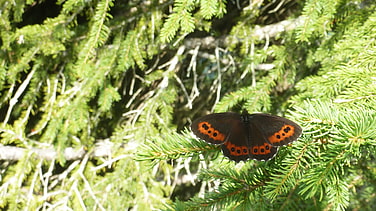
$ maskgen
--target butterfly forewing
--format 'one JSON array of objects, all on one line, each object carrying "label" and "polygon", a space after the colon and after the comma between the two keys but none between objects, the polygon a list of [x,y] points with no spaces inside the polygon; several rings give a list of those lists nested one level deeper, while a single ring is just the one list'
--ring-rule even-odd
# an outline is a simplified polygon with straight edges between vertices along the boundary
[{"label": "butterfly forewing", "polygon": [[249,117],[250,127],[257,128],[258,131],[262,131],[262,134],[269,143],[274,146],[280,146],[285,145],[294,141],[301,135],[302,131],[301,127],[294,122],[285,118],[277,116],[266,114],[260,114],[250,114]]},{"label": "butterfly forewing", "polygon": [[191,128],[194,134],[198,137],[212,144],[223,144],[227,139],[229,134],[234,127],[238,127],[238,124],[241,123],[241,115],[236,113],[228,112],[224,113],[216,113],[207,115],[197,119],[191,123]]}]

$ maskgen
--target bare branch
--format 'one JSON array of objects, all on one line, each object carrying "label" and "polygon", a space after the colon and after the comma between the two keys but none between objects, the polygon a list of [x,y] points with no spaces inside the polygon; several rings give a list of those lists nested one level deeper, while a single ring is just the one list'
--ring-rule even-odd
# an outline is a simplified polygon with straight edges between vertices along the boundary
[{"label": "bare branch", "polygon": [[[285,20],[277,23],[264,26],[255,26],[253,30],[253,36],[257,39],[261,40],[268,39],[272,37],[276,37],[279,33],[290,31],[295,29],[303,24],[305,19],[303,16],[297,17],[299,18],[289,20]],[[210,36],[200,38],[192,38],[184,40],[184,44],[187,49],[193,49],[197,47],[195,46],[200,46],[200,49],[213,49],[219,46],[223,45],[223,43],[227,43],[229,36],[225,36],[217,38]]]},{"label": "bare branch", "polygon": [[[19,160],[23,158],[26,154],[30,152],[34,153],[37,158],[47,160],[52,160],[58,158],[58,152],[54,149],[45,149],[33,148],[29,149],[18,147],[12,146],[8,146],[0,145],[0,160]],[[94,150],[91,154],[91,157],[111,157],[112,148],[113,144],[108,141],[101,141],[95,146]],[[77,149],[69,147],[64,150],[64,158],[67,160],[81,160],[88,152],[83,148]]]},{"label": "bare branch", "polygon": [[274,37],[283,32],[290,31],[300,26],[304,23],[304,18],[305,17],[301,16],[295,19],[287,20],[286,20],[273,24],[261,27],[262,26],[256,26],[254,30],[254,36],[259,38],[260,40],[265,39],[268,37]]}]

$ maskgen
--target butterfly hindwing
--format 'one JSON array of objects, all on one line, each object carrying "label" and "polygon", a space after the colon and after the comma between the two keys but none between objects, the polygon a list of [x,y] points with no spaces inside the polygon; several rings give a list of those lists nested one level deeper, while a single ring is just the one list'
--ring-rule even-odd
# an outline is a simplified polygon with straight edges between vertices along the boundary
[{"label": "butterfly hindwing", "polygon": [[262,160],[266,161],[274,157],[278,151],[278,147],[276,147],[269,143],[269,142],[262,130],[260,130],[256,125],[255,127],[255,122],[251,121],[247,125],[249,129],[250,133],[248,140],[250,147],[250,157],[257,160]]}]

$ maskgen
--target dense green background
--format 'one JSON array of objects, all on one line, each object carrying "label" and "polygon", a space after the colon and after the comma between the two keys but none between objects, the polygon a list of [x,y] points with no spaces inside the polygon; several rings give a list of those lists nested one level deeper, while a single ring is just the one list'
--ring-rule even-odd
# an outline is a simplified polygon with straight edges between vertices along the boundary
[{"label": "dense green background", "polygon": [[[0,208],[12,210],[202,210],[376,210],[376,204],[376,9],[376,3],[371,0],[308,0],[304,1],[282,0],[227,1],[223,0],[75,1],[14,1],[0,0],[0,136]],[[224,158],[219,148],[194,138],[187,128],[193,119],[211,112],[243,110],[251,112],[264,112],[288,117],[301,125],[304,131],[302,137],[291,145],[280,149],[277,156],[269,162],[248,161],[237,164]]]}]

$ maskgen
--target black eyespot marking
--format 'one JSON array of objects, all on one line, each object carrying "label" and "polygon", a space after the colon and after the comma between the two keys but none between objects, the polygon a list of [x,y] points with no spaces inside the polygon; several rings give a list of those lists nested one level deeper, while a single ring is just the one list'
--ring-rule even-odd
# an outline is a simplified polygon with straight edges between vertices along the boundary
[{"label": "black eyespot marking", "polygon": [[234,152],[235,150],[235,148],[233,147],[231,147],[231,151]]},{"label": "black eyespot marking", "polygon": [[218,135],[215,131],[213,134],[214,138],[215,137]]},{"label": "black eyespot marking", "polygon": [[207,124],[203,124],[202,127],[206,130],[210,129],[209,128]]},{"label": "black eyespot marking", "polygon": [[280,135],[276,135],[276,138],[279,139],[282,137]]},{"label": "black eyespot marking", "polygon": [[290,127],[286,127],[283,131],[286,133],[287,133],[292,129]]}]

